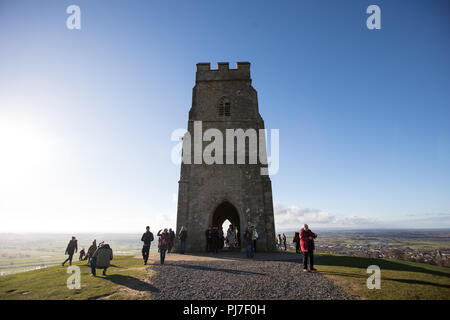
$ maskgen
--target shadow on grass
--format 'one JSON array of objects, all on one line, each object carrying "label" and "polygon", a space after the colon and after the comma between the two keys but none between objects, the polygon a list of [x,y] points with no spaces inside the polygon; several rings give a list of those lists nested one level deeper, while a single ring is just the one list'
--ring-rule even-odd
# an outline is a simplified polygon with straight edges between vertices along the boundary
[{"label": "shadow on grass", "polygon": [[265,261],[282,261],[289,262],[302,263],[302,255],[294,252],[287,251],[265,252],[256,252],[253,258],[248,258],[245,252],[223,250],[217,253],[193,252],[185,254],[189,256],[215,258],[227,260],[242,260]]},{"label": "shadow on grass", "polygon": [[160,291],[159,289],[155,287],[150,284],[131,276],[121,275],[113,274],[115,275],[108,275],[103,279],[108,280],[116,284],[127,287],[133,290],[137,291],[146,292],[159,293]]},{"label": "shadow on grass", "polygon": [[[433,286],[437,287],[450,289],[450,285],[448,285],[436,283],[426,281],[409,279],[397,279],[382,277],[382,281],[385,280],[392,281],[409,284],[422,285]],[[365,282],[367,278],[367,276],[350,273],[338,272],[324,271],[326,272],[320,272],[325,275],[326,275],[342,277],[348,277],[361,279]]]},{"label": "shadow on grass", "polygon": [[265,274],[256,272],[237,270],[220,268],[216,268],[212,267],[195,265],[183,264],[173,264],[171,266],[197,270],[202,271],[203,271],[223,272],[227,273],[239,275],[258,275],[265,276]]},{"label": "shadow on grass", "polygon": [[330,266],[341,266],[346,267],[361,268],[365,269],[371,264],[379,266],[382,270],[384,269],[389,270],[411,272],[415,272],[439,276],[446,277],[450,277],[450,269],[448,273],[429,269],[425,267],[415,266],[407,264],[407,262],[399,262],[381,259],[373,259],[350,256],[339,256],[325,255],[326,254],[318,256],[316,263],[317,265]]}]

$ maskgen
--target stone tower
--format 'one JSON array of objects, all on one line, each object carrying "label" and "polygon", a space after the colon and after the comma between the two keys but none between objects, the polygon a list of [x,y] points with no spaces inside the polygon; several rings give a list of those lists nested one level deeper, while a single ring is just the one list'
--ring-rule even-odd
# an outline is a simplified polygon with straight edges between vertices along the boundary
[{"label": "stone tower", "polygon": [[[236,164],[238,146],[230,151],[225,148],[226,129],[254,129],[258,132],[264,128],[264,122],[258,110],[257,92],[251,85],[250,62],[237,62],[237,69],[230,69],[228,63],[218,63],[218,69],[212,70],[209,63],[197,63],[196,82],[193,92],[192,106],[189,112],[188,133],[190,137],[191,145],[186,145],[186,135],[183,142],[183,157],[191,151],[190,159],[195,159],[194,140],[202,137],[206,130],[213,128],[218,129],[223,135],[223,164],[207,164],[203,161],[199,164],[193,160],[190,164],[185,161],[181,164],[181,176],[179,182],[177,221],[177,234],[183,225],[188,231],[186,251],[206,251],[205,231],[209,225],[221,226],[227,219],[238,228],[239,242],[244,245],[243,234],[249,223],[255,226],[259,236],[256,246],[256,251],[275,251],[275,233],[271,181],[268,175],[261,175],[261,169],[267,166],[267,156],[265,152],[263,161],[259,158],[255,164],[249,164],[249,138],[245,140],[245,164]],[[234,164],[229,164],[225,159],[226,154],[232,152],[235,160]],[[201,151],[212,142],[200,141]],[[257,142],[262,143],[265,151],[265,140],[258,135]],[[223,230],[226,236],[228,225]],[[201,131],[197,128],[201,120]]]}]

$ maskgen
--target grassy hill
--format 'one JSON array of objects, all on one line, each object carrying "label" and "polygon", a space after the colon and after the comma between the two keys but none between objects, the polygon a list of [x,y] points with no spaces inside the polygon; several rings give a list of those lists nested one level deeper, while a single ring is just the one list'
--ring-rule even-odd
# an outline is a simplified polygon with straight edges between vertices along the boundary
[{"label": "grassy hill", "polygon": [[[317,269],[326,276],[331,278],[349,294],[357,299],[450,299],[450,269],[448,268],[409,262],[323,254],[318,254],[317,259]],[[66,283],[69,276],[66,267],[58,266],[49,267],[44,269],[15,274],[7,275],[0,277],[0,299],[56,299],[60,300],[71,299],[150,299],[153,292],[158,291],[151,285],[151,278],[154,273],[142,264],[142,260],[131,256],[116,256],[113,261],[113,266],[108,270],[108,274],[105,278],[99,271],[97,277],[91,277],[89,268],[85,262],[76,262],[75,265],[79,265],[81,270],[81,289],[68,290]],[[367,277],[366,268],[373,264],[381,266],[381,290],[369,290],[366,286]],[[299,264],[299,273],[302,270]]]},{"label": "grassy hill", "polygon": [[[317,268],[321,273],[335,281],[336,284],[340,286],[349,294],[360,299],[370,299],[401,300],[405,299],[418,300],[450,299],[450,268],[428,265],[428,264],[396,260],[378,259],[373,259],[350,256],[322,254],[318,254],[317,259]],[[367,267],[371,265],[376,265],[380,267],[381,271],[381,289],[376,289],[368,290],[366,282],[370,274],[366,273]]]}]

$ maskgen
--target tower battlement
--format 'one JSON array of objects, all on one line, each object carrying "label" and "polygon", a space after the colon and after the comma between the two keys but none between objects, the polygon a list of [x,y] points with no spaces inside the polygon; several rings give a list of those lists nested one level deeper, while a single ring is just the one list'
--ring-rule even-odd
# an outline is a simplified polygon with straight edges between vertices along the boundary
[{"label": "tower battlement", "polygon": [[238,80],[251,80],[250,75],[250,62],[236,62],[236,69],[229,69],[229,62],[220,62],[217,64],[218,68],[216,69],[211,69],[211,63],[197,63],[196,81],[215,81]]}]

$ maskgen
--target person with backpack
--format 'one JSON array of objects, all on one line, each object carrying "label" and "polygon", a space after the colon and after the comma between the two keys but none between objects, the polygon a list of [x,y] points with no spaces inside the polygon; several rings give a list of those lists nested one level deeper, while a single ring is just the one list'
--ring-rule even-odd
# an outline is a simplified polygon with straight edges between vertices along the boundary
[{"label": "person with backpack", "polygon": [[[314,244],[314,240],[318,236],[310,230],[307,224],[304,224],[304,225],[300,232],[300,243],[301,249],[303,253],[303,262],[304,272],[315,271],[314,264],[313,252],[315,248]],[[308,259],[309,261],[309,270],[308,267]]]},{"label": "person with backpack", "polygon": [[96,276],[96,269],[103,269],[103,273],[102,271],[103,276],[106,276],[106,272],[108,267],[110,266],[110,262],[113,258],[113,252],[109,245],[110,244],[101,243],[97,249],[94,253],[92,257],[91,264],[91,272],[94,277]]},{"label": "person with backpack", "polygon": [[170,238],[169,240],[170,235],[169,234],[168,229],[164,229],[163,233],[162,231],[161,233],[162,229],[158,231],[157,235],[159,238],[158,244],[160,255],[160,263],[163,264],[164,264],[166,252],[169,246],[169,244]]},{"label": "person with backpack", "polygon": [[142,249],[142,256],[144,261],[144,265],[147,265],[151,243],[154,239],[153,233],[150,232],[150,228],[148,225],[146,228],[146,232],[142,235],[141,240],[142,241],[144,242]]},{"label": "person with backpack", "polygon": [[180,250],[182,254],[184,254],[186,249],[186,248],[187,230],[182,226],[179,233],[180,246]]},{"label": "person with backpack", "polygon": [[77,241],[74,235],[72,238],[69,242],[65,251],[65,254],[69,254],[67,255],[69,256],[62,264],[63,267],[67,261],[68,262],[69,260],[69,265],[72,265],[72,261],[74,253],[76,253],[78,249],[77,245]]}]

